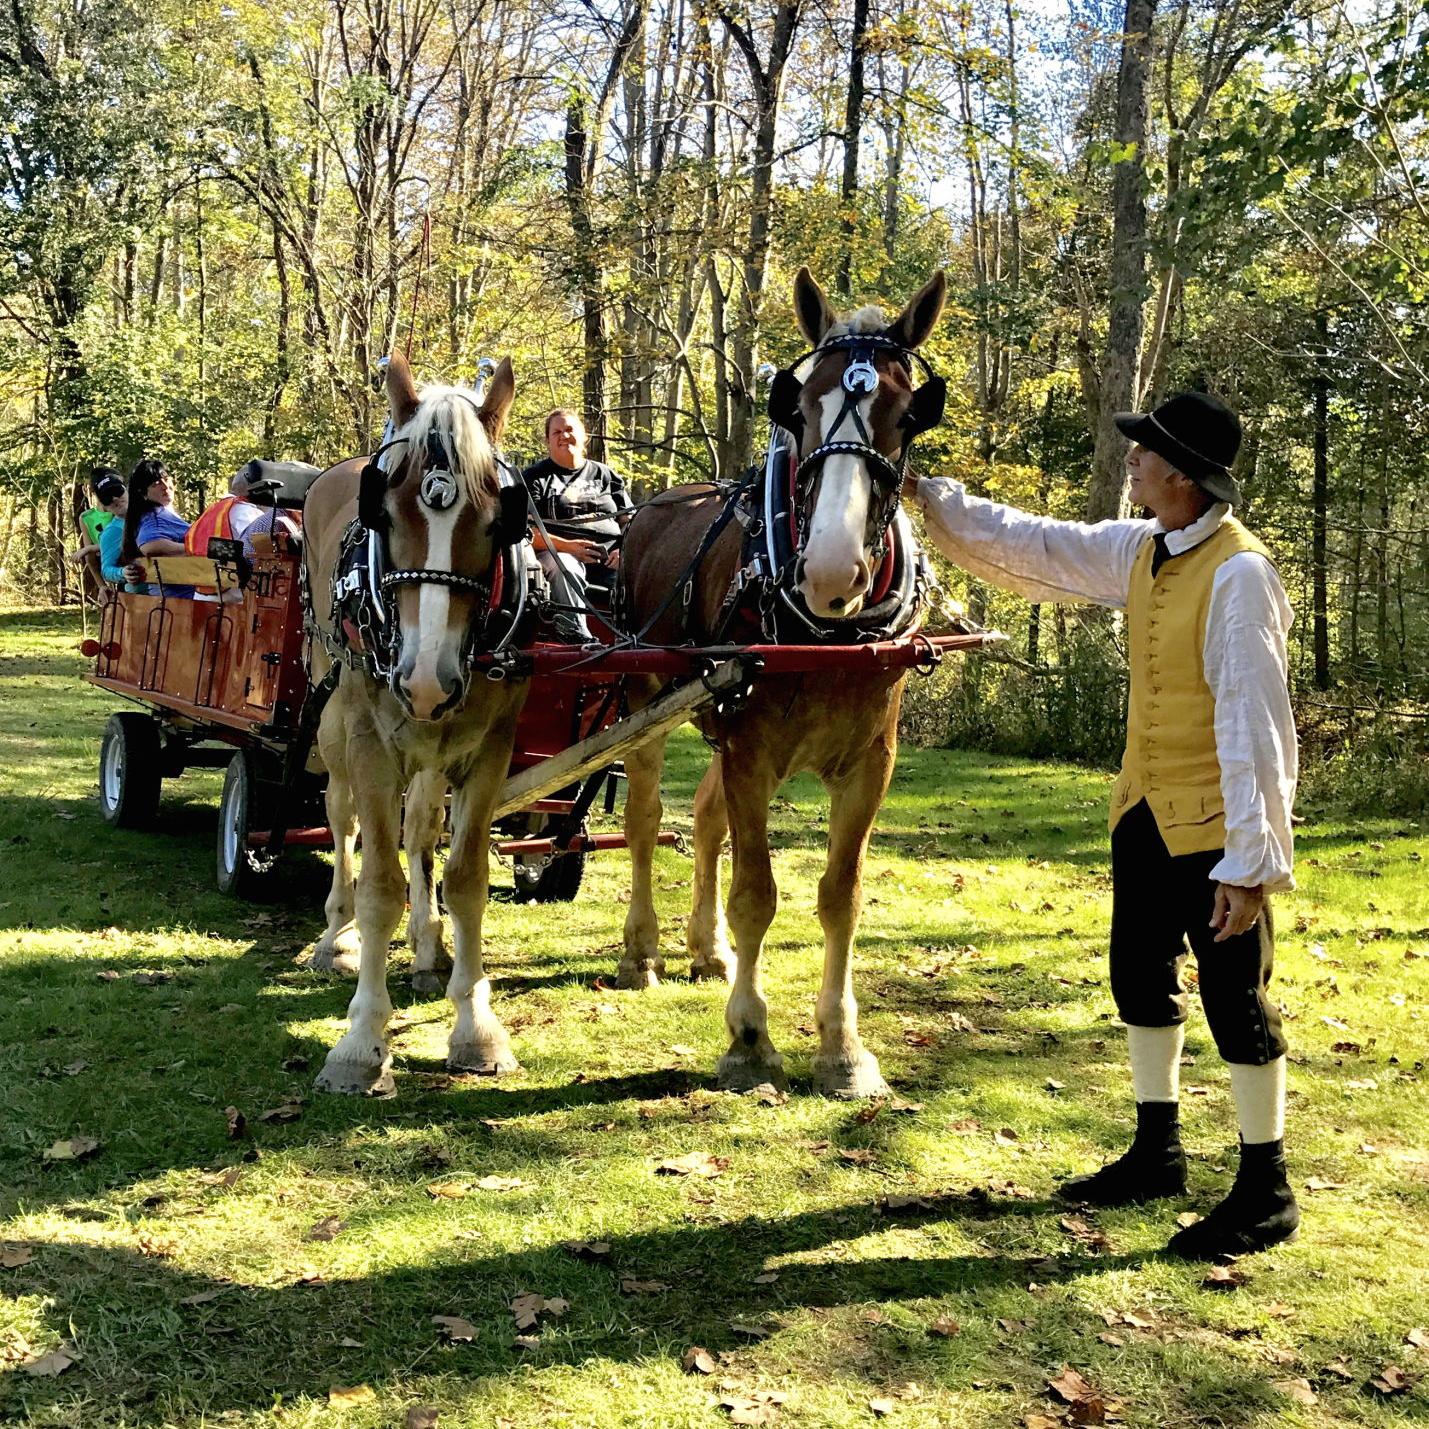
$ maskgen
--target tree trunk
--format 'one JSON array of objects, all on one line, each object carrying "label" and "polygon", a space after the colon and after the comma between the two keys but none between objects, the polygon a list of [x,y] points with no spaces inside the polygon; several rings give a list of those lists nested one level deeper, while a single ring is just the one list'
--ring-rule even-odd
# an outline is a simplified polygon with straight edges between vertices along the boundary
[{"label": "tree trunk", "polygon": [[578,97],[567,107],[565,134],[565,194],[575,245],[571,270],[581,306],[583,342],[583,392],[584,420],[589,435],[588,452],[593,459],[605,459],[607,346],[601,302],[602,268],[590,212],[590,200],[586,182],[587,136],[584,101]]},{"label": "tree trunk", "polygon": [[1125,440],[1114,424],[1114,413],[1134,408],[1139,388],[1146,283],[1145,264],[1147,226],[1145,198],[1145,152],[1148,123],[1148,90],[1156,0],[1127,0],[1118,80],[1113,189],[1113,223],[1109,279],[1109,329],[1099,377],[1099,407],[1092,472],[1087,495],[1086,520],[1093,521],[1124,516],[1126,509]]},{"label": "tree trunk", "polygon": [[844,134],[844,159],[841,186],[840,222],[841,246],[837,283],[838,291],[845,300],[852,299],[852,268],[857,229],[857,211],[859,188],[859,152],[865,91],[865,43],[869,17],[869,0],[853,0],[853,15],[850,45],[850,68],[846,100]]},{"label": "tree trunk", "polygon": [[1317,351],[1312,379],[1313,433],[1312,516],[1312,638],[1315,687],[1321,690],[1329,689],[1331,683],[1329,647],[1327,531],[1328,527],[1329,469],[1328,408],[1330,381],[1325,354],[1328,338],[1328,317],[1322,308],[1315,320]]}]

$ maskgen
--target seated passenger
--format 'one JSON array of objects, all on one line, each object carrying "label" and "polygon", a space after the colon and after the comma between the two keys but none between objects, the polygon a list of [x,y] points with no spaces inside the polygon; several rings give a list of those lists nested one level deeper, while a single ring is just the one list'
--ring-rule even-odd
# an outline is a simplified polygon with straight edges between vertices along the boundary
[{"label": "seated passenger", "polygon": [[248,499],[255,484],[262,489],[263,483],[257,463],[249,462],[231,478],[229,494],[210,505],[196,520],[185,535],[185,546],[188,554],[207,556],[209,541],[214,538],[243,541],[244,553],[251,558],[254,553],[253,537],[280,533],[296,539],[301,530],[290,517],[278,511],[272,500],[260,503]]},{"label": "seated passenger", "polygon": [[[121,562],[127,568],[142,557],[187,555],[184,539],[190,526],[173,508],[173,489],[167,469],[161,461],[146,458],[137,464],[129,477],[128,488],[129,505],[125,518]],[[195,592],[192,586],[165,585],[162,593],[172,597],[191,598]],[[151,582],[146,588],[149,594],[161,594],[159,585]]]},{"label": "seated passenger", "polygon": [[127,588],[124,577],[121,555],[129,496],[122,479],[117,473],[104,477],[96,486],[96,493],[102,509],[111,515],[112,519],[99,531],[98,552],[102,577],[106,583]]},{"label": "seated passenger", "polygon": [[99,568],[102,579],[111,585],[123,585],[123,572],[118,560],[123,536],[123,519],[129,502],[122,475],[111,468],[100,466],[91,471],[91,486],[98,504],[80,514],[80,523],[89,539],[85,545],[71,555],[71,561],[81,563],[93,558]]}]

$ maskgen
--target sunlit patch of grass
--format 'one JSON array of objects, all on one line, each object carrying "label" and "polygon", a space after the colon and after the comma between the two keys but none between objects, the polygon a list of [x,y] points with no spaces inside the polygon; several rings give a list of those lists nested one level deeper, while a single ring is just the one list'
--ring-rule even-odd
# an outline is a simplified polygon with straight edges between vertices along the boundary
[{"label": "sunlit patch of grass", "polygon": [[[98,735],[113,701],[82,684],[69,618],[0,616],[0,1241],[33,1257],[0,1273],[0,1361],[8,1368],[66,1341],[80,1358],[57,1379],[0,1374],[0,1414],[47,1426],[393,1426],[412,1402],[439,1405],[444,1425],[716,1425],[720,1395],[779,1391],[781,1422],[810,1426],[871,1422],[870,1399],[892,1398],[896,1425],[1001,1426],[1052,1409],[1044,1381],[1070,1363],[1121,1404],[1128,1425],[1385,1425],[1425,1414],[1429,1358],[1403,1340],[1429,1318],[1429,1108],[1423,1070],[1429,939],[1422,826],[1315,816],[1300,832],[1302,890],[1280,901],[1278,989],[1292,1015],[1291,1155],[1307,1218],[1300,1243],[1252,1260],[1247,1285],[1229,1294],[1203,1289],[1200,1270],[1157,1257],[1180,1212],[1206,1206],[1230,1182],[1235,1134],[1228,1082],[1201,1020],[1191,1023],[1184,1109],[1194,1188],[1185,1200],[1096,1216],[1102,1249],[1069,1232],[1050,1193],[1057,1175],[1092,1164],[1126,1140],[1131,1106],[1103,958],[1107,894],[1103,774],[943,751],[906,750],[871,853],[857,975],[864,1035],[904,1103],[870,1117],[807,1093],[821,938],[814,910],[824,811],[816,783],[796,780],[773,809],[781,905],[765,957],[772,1032],[792,1079],[785,1104],[715,1092],[711,1070],[725,1043],[721,988],[682,979],[687,860],[662,850],[655,874],[670,980],[643,995],[610,990],[629,875],[620,854],[596,859],[573,906],[493,905],[486,927],[499,1004],[525,1068],[501,1083],[445,1075],[446,1004],[410,993],[393,958],[398,1098],[382,1103],[310,1098],[311,1080],[341,1028],[351,986],[296,965],[320,925],[325,862],[295,857],[274,902],[255,909],[212,891],[215,772],[167,788],[159,829],[142,835],[107,831],[93,802]],[[704,747],[683,734],[671,744],[668,822],[686,830]],[[570,1303],[521,1350],[509,1302],[526,1289]],[[693,1151],[729,1159],[713,1178],[656,1176],[658,1162]],[[1393,1402],[1363,1387],[1388,1362],[1421,1381]],[[89,1160],[47,1163],[44,1148],[79,1133],[102,1143]],[[430,1317],[460,1314],[478,1329],[472,1343],[447,1344]],[[683,1374],[679,1357],[693,1344],[720,1356],[714,1377]],[[366,1383],[373,1403],[330,1410],[329,1387]],[[1319,1397],[1303,1407],[1274,1385],[1303,1376]],[[295,1122],[260,1119],[293,1097],[306,1099]],[[246,1113],[248,1135],[228,1138],[227,1106]],[[609,1244],[595,1260],[562,1248],[570,1240]],[[310,1238],[326,1217],[343,1223],[332,1240]],[[520,1180],[505,1191],[478,1188],[485,1176]]]}]

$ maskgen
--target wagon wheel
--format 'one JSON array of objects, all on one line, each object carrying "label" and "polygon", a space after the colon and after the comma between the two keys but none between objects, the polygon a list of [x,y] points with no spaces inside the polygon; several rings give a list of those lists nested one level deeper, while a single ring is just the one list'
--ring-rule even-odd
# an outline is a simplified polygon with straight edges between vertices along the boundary
[{"label": "wagon wheel", "polygon": [[101,812],[106,822],[115,827],[134,828],[151,824],[157,811],[161,786],[163,751],[157,723],[149,716],[135,712],[123,712],[111,715],[106,725],[100,750],[99,779]]},{"label": "wagon wheel", "polygon": [[[582,882],[587,852],[582,850],[554,856],[516,854],[513,858],[513,879],[517,901],[524,902],[569,902],[575,899]],[[525,816],[527,837],[538,837],[549,824],[549,814],[532,813]]]},{"label": "wagon wheel", "polygon": [[258,899],[271,884],[273,870],[256,867],[248,858],[248,837],[251,830],[269,829],[274,806],[273,787],[263,776],[265,772],[259,757],[252,750],[242,749],[237,752],[227,766],[219,810],[216,869],[218,888],[226,894],[246,899]]}]

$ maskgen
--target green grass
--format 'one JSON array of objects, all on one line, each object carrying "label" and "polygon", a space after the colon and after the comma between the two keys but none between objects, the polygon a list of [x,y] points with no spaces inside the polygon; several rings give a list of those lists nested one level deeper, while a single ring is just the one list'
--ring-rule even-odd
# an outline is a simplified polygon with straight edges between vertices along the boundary
[{"label": "green grass", "polygon": [[[872,1422],[869,1399],[892,1397],[898,1426],[1014,1425],[1055,1409],[1044,1381],[1071,1363],[1140,1425],[1394,1425],[1429,1414],[1429,1356],[1404,1341],[1429,1323],[1429,1103],[1425,1096],[1429,934],[1425,825],[1312,815],[1300,833],[1301,891],[1282,902],[1279,989],[1292,1019],[1290,1158],[1306,1215],[1300,1243],[1247,1261],[1248,1283],[1229,1294],[1202,1288],[1202,1271],[1157,1256],[1180,1211],[1205,1207],[1229,1183],[1235,1135],[1227,1078],[1199,1018],[1188,1035],[1186,1119],[1194,1192],[1183,1201],[1099,1216],[1100,1249],[1069,1233],[1050,1194],[1057,1176],[1092,1165],[1127,1138],[1130,1101],[1102,957],[1107,906],[1103,776],[1076,768],[945,752],[905,751],[871,856],[857,973],[865,1038],[910,1110],[861,1116],[807,1092],[820,942],[813,910],[824,812],[815,784],[798,781],[775,808],[781,908],[766,950],[772,1033],[792,1077],[786,1105],[716,1093],[711,1072],[724,1043],[720,988],[680,980],[640,995],[609,990],[629,873],[619,853],[595,860],[576,904],[543,908],[497,903],[486,920],[500,1008],[526,1070],[501,1084],[443,1074],[446,1004],[412,997],[393,958],[398,1099],[377,1103],[309,1097],[313,1075],[339,1033],[350,988],[300,970],[301,953],[320,929],[326,864],[314,854],[291,859],[277,900],[261,908],[223,900],[211,884],[217,774],[196,773],[167,788],[159,832],[109,832],[94,802],[98,733],[115,700],[83,684],[72,617],[0,616],[0,1241],[33,1254],[0,1277],[0,1419],[49,1426],[399,1426],[410,1403],[434,1404],[450,1426],[718,1425],[725,1393],[782,1391],[778,1422],[809,1426]],[[656,872],[672,974],[679,971],[689,863],[665,850]],[[673,745],[667,822],[686,829],[703,746],[683,734]],[[509,1301],[526,1289],[570,1304],[519,1349]],[[730,1160],[713,1180],[655,1176],[657,1161],[695,1150]],[[33,1378],[18,1365],[64,1341],[78,1361],[58,1378]],[[519,1188],[433,1200],[428,1184],[519,1177]],[[46,1162],[44,1149],[77,1134],[102,1144],[80,1163]],[[1386,1400],[1365,1383],[1392,1362],[1418,1383]],[[724,1359],[713,1377],[684,1374],[679,1357],[696,1344]],[[432,1315],[469,1319],[475,1340],[445,1344]],[[371,1403],[330,1407],[330,1387],[370,1385]],[[571,1239],[609,1242],[606,1260],[581,1260],[561,1247]],[[1301,1377],[1319,1397],[1303,1406],[1274,1385]],[[260,1113],[300,1096],[297,1121],[260,1121]],[[228,1105],[247,1114],[249,1138],[227,1139]],[[329,1215],[344,1222],[335,1240],[306,1238]],[[927,1203],[888,1213],[880,1198],[913,1194]],[[622,1294],[622,1278],[663,1282],[655,1293]],[[941,1339],[926,1326],[946,1316],[961,1332]],[[1107,1325],[1121,1311],[1150,1323]]]}]

